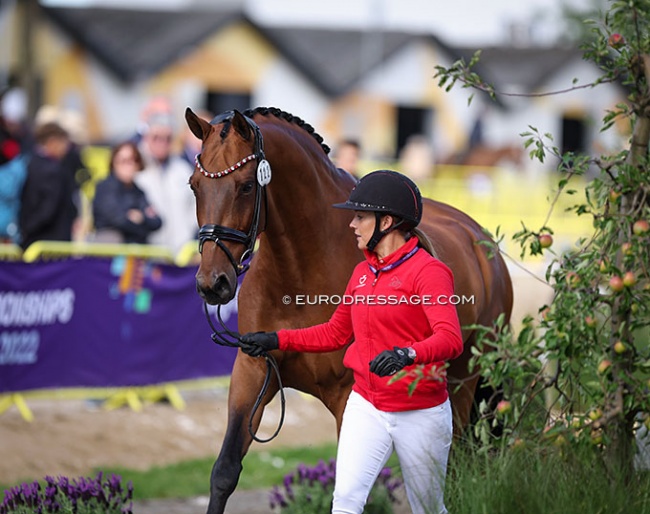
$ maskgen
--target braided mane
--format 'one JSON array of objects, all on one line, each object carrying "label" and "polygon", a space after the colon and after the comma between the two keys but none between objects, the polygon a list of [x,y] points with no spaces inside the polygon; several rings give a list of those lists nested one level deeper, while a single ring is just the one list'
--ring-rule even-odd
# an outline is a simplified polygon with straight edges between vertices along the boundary
[{"label": "braided mane", "polygon": [[322,136],[316,132],[312,126],[300,118],[282,110],[274,107],[255,107],[257,108],[247,110],[243,112],[244,115],[251,118],[256,114],[260,114],[264,116],[272,115],[277,118],[283,119],[289,122],[297,125],[309,133],[320,145],[326,154],[329,154],[330,150],[329,146],[323,143],[324,140]]}]

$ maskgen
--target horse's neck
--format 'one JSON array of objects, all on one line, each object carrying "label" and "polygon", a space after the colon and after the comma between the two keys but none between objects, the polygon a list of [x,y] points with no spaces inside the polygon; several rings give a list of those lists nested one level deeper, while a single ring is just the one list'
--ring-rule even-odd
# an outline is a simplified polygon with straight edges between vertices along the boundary
[{"label": "horse's neck", "polygon": [[313,282],[313,274],[321,275],[332,266],[338,252],[342,253],[345,260],[354,250],[346,247],[354,244],[354,240],[345,221],[346,217],[332,208],[333,203],[344,201],[352,187],[354,180],[338,173],[326,157],[316,155],[316,158],[305,158],[303,162],[292,161],[284,166],[274,168],[272,181],[267,190],[266,228],[260,239],[260,256],[266,271],[275,275],[267,278],[285,283],[292,280],[296,285]]}]

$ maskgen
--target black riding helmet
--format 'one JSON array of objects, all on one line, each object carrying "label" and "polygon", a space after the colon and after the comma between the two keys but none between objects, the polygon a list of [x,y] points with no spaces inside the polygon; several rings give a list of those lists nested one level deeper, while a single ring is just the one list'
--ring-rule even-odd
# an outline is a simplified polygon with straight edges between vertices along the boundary
[{"label": "black riding helmet", "polygon": [[[375,230],[367,246],[372,252],[383,236],[399,227],[409,231],[414,228],[420,223],[422,216],[422,198],[418,187],[413,181],[404,175],[390,170],[378,170],[365,175],[352,190],[348,200],[344,203],[334,204],[333,207],[358,211],[369,211],[375,213],[376,221]],[[384,232],[379,229],[381,216],[389,214],[397,218],[397,222]]]}]

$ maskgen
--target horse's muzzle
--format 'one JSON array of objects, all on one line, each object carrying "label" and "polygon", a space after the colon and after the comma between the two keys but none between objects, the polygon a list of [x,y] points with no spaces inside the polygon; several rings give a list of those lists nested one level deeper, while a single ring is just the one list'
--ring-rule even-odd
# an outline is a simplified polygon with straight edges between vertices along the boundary
[{"label": "horse's muzzle", "polygon": [[204,301],[210,305],[215,305],[226,304],[234,298],[236,291],[236,282],[232,283],[224,272],[217,275],[211,275],[209,279],[197,272],[196,279],[196,287],[197,291]]}]

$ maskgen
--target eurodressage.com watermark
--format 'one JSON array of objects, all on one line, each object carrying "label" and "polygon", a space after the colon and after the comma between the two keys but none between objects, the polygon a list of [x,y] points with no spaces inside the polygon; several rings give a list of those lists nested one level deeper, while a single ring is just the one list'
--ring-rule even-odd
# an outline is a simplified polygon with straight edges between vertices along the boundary
[{"label": "eurodressage.com watermark", "polygon": [[284,295],[281,302],[285,305],[387,305],[423,305],[427,306],[436,305],[462,305],[475,303],[474,295],[469,296],[461,295],[345,295],[320,295],[298,294],[293,296],[289,295]]}]

